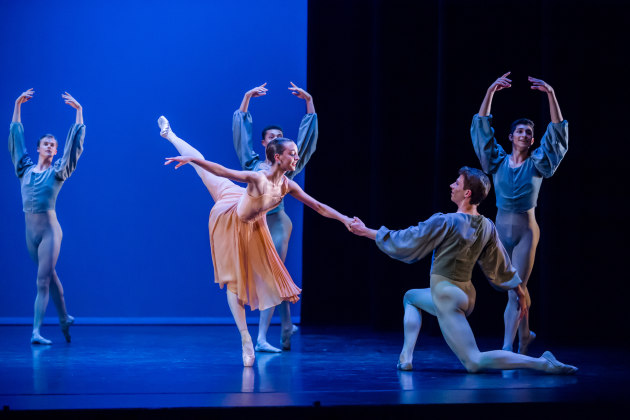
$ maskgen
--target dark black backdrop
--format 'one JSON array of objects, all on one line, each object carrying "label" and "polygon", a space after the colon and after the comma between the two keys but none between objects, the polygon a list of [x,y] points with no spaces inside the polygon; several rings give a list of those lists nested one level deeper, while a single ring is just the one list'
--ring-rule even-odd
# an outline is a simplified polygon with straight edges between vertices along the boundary
[{"label": "dark black backdrop", "polygon": [[[531,327],[547,339],[568,342],[620,342],[627,334],[628,229],[625,221],[630,179],[625,169],[628,152],[628,71],[624,65],[628,51],[629,7],[622,1],[401,1],[351,1],[315,0],[309,1],[308,86],[314,97],[320,121],[320,141],[317,153],[309,164],[306,190],[315,197],[349,215],[359,216],[371,227],[405,228],[438,212],[456,211],[449,199],[449,187],[461,165],[479,166],[469,136],[470,119],[477,111],[487,87],[504,72],[512,71],[513,88],[496,93],[493,105],[494,125],[500,142],[506,146],[509,123],[522,115],[535,120],[538,139],[549,121],[546,94],[528,89],[527,75],[544,79],[555,88],[564,118],[570,122],[570,150],[554,176],[544,181],[536,214],[542,233],[530,286],[533,301]],[[428,287],[430,258],[410,266],[387,258],[371,241],[350,235],[343,227],[306,210],[304,227],[303,322],[307,324],[364,324],[380,329],[401,329],[402,319],[402,297],[406,289]],[[478,293],[477,307],[470,319],[476,333],[502,335],[502,314],[507,295],[494,291],[477,271],[473,277]],[[496,211],[493,191],[479,211],[494,220]],[[432,319],[426,327],[430,334],[438,331]]]}]

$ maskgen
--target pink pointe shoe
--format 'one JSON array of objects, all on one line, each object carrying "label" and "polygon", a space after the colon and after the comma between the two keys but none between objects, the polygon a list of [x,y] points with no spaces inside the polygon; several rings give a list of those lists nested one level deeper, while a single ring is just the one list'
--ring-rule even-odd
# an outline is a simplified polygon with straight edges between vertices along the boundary
[{"label": "pink pointe shoe", "polygon": [[252,367],[255,361],[255,354],[251,338],[242,339],[242,358],[244,367]]}]

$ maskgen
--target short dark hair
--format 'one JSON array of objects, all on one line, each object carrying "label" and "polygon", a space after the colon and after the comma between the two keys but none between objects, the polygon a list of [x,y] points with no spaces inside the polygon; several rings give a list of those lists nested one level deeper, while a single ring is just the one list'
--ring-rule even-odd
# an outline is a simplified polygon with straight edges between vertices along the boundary
[{"label": "short dark hair", "polygon": [[534,126],[534,122],[526,118],[521,118],[516,120],[511,124],[510,129],[510,134],[513,134],[516,129],[517,125],[527,125],[531,127],[531,128],[533,132]]},{"label": "short dark hair", "polygon": [[53,136],[55,135],[49,134],[43,134],[38,140],[37,144],[37,148],[39,148],[41,141],[46,138],[50,138],[54,139],[58,146],[58,142],[57,139]]},{"label": "short dark hair", "polygon": [[282,154],[286,148],[288,143],[293,143],[293,141],[287,138],[279,137],[274,139],[268,143],[265,151],[267,160],[273,164],[275,163],[275,154]]},{"label": "short dark hair", "polygon": [[463,176],[464,180],[464,188],[471,191],[470,204],[477,205],[481,203],[487,196],[491,187],[490,181],[487,175],[478,169],[465,166],[460,168],[458,174]]},{"label": "short dark hair", "polygon": [[284,133],[283,128],[277,125],[267,125],[262,131],[262,139],[266,139],[265,138],[267,131],[274,129],[276,129]]}]

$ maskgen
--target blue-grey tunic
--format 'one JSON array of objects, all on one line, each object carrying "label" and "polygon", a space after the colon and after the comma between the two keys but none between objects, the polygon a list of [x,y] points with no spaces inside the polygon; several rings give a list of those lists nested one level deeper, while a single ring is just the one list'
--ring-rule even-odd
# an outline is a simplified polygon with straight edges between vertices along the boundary
[{"label": "blue-grey tunic", "polygon": [[23,206],[24,213],[43,213],[49,210],[55,210],[56,199],[64,182],[76,168],[77,162],[83,150],[83,145],[85,134],[85,124],[73,124],[68,133],[66,140],[62,157],[46,170],[42,172],[35,172],[36,165],[29,156],[25,146],[23,124],[16,122],[10,124],[9,151],[15,168],[15,172],[20,181]]},{"label": "blue-grey tunic", "polygon": [[484,216],[479,215],[475,216],[462,213],[436,213],[427,220],[409,228],[395,231],[382,227],[377,231],[376,242],[379,249],[391,257],[407,263],[413,263],[433,252],[431,274],[437,274],[456,282],[471,282],[472,270],[477,262],[488,280],[496,289],[507,290],[515,288],[521,281],[511,263],[508,255],[500,241],[494,224]]},{"label": "blue-grey tunic", "polygon": [[514,213],[523,213],[535,207],[543,178],[551,177],[559,165],[568,150],[568,121],[563,121],[559,123],[549,123],[546,131],[541,140],[540,146],[533,150],[530,156],[519,166],[514,168],[510,167],[510,155],[497,143],[492,125],[492,116],[482,117],[475,115],[472,120],[471,131],[471,136],[475,152],[480,161],[483,171],[493,176],[496,198],[496,204],[499,209]]}]

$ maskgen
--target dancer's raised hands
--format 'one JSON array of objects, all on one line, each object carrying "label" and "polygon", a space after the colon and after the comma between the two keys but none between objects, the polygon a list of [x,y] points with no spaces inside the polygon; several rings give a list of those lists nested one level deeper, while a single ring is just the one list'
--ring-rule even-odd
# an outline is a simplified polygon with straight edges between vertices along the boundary
[{"label": "dancer's raised hands", "polygon": [[307,113],[311,114],[315,113],[315,109],[313,100],[312,95],[303,89],[299,87],[292,82],[289,83],[293,86],[288,88],[294,96],[305,100],[307,108]]},{"label": "dancer's raised hands", "polygon": [[16,100],[16,105],[20,105],[25,102],[26,102],[32,98],[34,94],[34,90],[35,89],[31,88],[26,91],[20,94],[20,95]]},{"label": "dancer's raised hands", "polygon": [[538,90],[547,93],[551,93],[553,92],[553,88],[548,84],[542,80],[541,79],[537,79],[530,76],[528,76],[528,81],[532,84],[531,89],[536,90]]},{"label": "dancer's raised hands", "polygon": [[268,90],[268,89],[264,87],[266,86],[267,82],[265,82],[265,83],[259,86],[253,88],[246,92],[246,96],[252,97],[256,97],[265,96]]},{"label": "dancer's raised hands", "polygon": [[34,93],[33,87],[26,91],[21,93],[15,102],[13,115],[12,122],[16,123],[21,122],[21,104],[28,101],[33,97]]},{"label": "dancer's raised hands", "polygon": [[288,88],[294,96],[308,101],[312,99],[312,97],[308,92],[301,88],[297,86],[292,82],[289,83],[293,86]]},{"label": "dancer's raised hands", "polygon": [[511,72],[507,72],[496,80],[493,83],[488,89],[488,91],[490,91],[494,92],[499,91],[503,89],[511,87],[512,80],[508,78]]},{"label": "dancer's raised hands", "polygon": [[65,103],[78,110],[82,108],[81,106],[76,99],[71,96],[68,92],[65,92],[65,93],[61,95],[64,100]]},{"label": "dancer's raised hands", "polygon": [[505,89],[511,87],[511,79],[507,79],[511,72],[507,72],[493,82],[487,90],[479,110],[478,115],[482,117],[489,116],[491,111],[492,100],[494,93],[500,90]]}]

